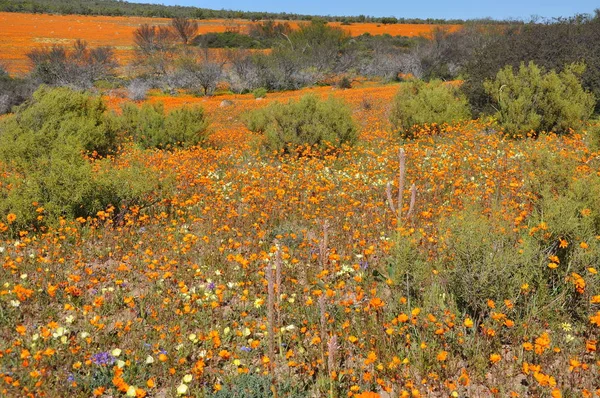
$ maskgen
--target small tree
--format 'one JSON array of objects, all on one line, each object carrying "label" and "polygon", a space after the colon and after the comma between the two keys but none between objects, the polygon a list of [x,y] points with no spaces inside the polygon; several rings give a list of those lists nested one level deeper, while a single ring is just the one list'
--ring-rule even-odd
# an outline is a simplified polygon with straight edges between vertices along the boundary
[{"label": "small tree", "polygon": [[34,67],[32,76],[45,84],[63,86],[67,85],[82,88],[90,88],[94,82],[112,76],[117,65],[112,48],[108,47],[101,47],[90,49],[85,41],[77,40],[71,49],[63,46],[54,46],[50,48],[36,49],[27,54]]},{"label": "small tree", "polygon": [[447,124],[470,118],[469,106],[465,97],[459,94],[457,87],[439,80],[434,80],[428,83],[417,80],[409,82],[402,83],[393,103],[390,119],[393,128],[401,133],[402,137],[412,137],[417,126],[425,124],[434,124],[440,128]]},{"label": "small tree", "polygon": [[183,44],[187,44],[196,36],[198,29],[198,23],[190,19],[180,17],[172,18],[171,25],[174,31],[178,36],[181,40]]},{"label": "small tree", "polygon": [[174,44],[175,36],[169,27],[159,26],[151,26],[147,24],[142,24],[134,33],[134,41],[136,45],[138,55],[142,64],[150,68],[150,72],[157,74],[162,74],[166,73],[168,64],[172,57],[175,49]]},{"label": "small tree", "polygon": [[331,147],[338,148],[345,144],[352,145],[358,140],[358,131],[352,119],[351,109],[341,100],[331,97],[327,100],[321,100],[313,95],[306,95],[296,102],[291,101],[287,104],[274,103],[265,108],[254,111],[248,116],[247,125],[251,131],[264,133],[266,137],[265,146],[271,150],[282,150],[287,153],[295,153],[298,149],[307,146],[315,146],[321,149],[327,149]]},{"label": "small tree", "polygon": [[548,72],[531,62],[526,66],[523,62],[516,73],[512,67],[508,66],[498,72],[494,81],[489,80],[484,83],[485,90],[492,98],[497,110],[496,116],[505,133],[514,137],[522,136],[528,133],[552,132],[560,134],[568,133],[572,129],[577,129],[592,115],[595,104],[594,95],[582,89],[580,78],[585,70],[585,64],[571,64],[559,73],[553,70]]}]

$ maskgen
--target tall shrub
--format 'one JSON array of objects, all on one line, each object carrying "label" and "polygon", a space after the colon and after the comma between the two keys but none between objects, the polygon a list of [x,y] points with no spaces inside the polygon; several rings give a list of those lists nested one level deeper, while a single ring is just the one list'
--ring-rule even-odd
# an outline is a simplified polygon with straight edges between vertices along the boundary
[{"label": "tall shrub", "polygon": [[417,127],[426,124],[435,124],[441,128],[443,125],[467,119],[471,117],[467,99],[460,94],[456,86],[438,80],[434,80],[428,83],[418,80],[409,82],[402,83],[393,103],[390,119],[393,129],[400,132],[403,137],[412,137]]},{"label": "tall shrub", "polygon": [[144,148],[187,147],[202,144],[208,136],[208,121],[202,107],[176,109],[166,114],[163,103],[151,104],[146,103],[140,107],[127,102],[122,108],[122,114],[114,117],[116,124],[124,131],[130,134],[136,142]]},{"label": "tall shrub", "polygon": [[16,222],[12,225],[15,232],[22,229],[32,229],[36,230],[59,219],[92,216],[111,205],[117,207],[135,205],[143,206],[148,203],[150,197],[156,197],[162,189],[162,183],[150,170],[137,167],[135,172],[127,172],[131,168],[112,167],[112,158],[94,160],[84,155],[93,153],[103,155],[116,152],[116,131],[106,117],[104,104],[99,97],[62,88],[53,89],[41,88],[35,93],[31,102],[16,108],[16,112],[0,121],[0,164],[3,170],[3,178],[0,184],[0,218],[10,214],[16,215]]},{"label": "tall shrub", "polygon": [[265,108],[254,111],[248,116],[247,125],[251,131],[264,133],[266,138],[265,143],[266,147],[271,150],[282,150],[287,153],[294,153],[299,147],[308,146],[315,146],[323,150],[331,146],[338,148],[345,144],[350,145],[354,144],[358,138],[358,131],[352,119],[351,109],[341,100],[331,97],[326,100],[321,100],[313,95],[306,95],[296,102],[292,101],[286,104],[276,103],[271,104]]},{"label": "tall shrub", "polygon": [[498,72],[495,79],[486,81],[484,85],[487,94],[491,96],[497,110],[496,116],[505,133],[511,136],[517,137],[530,133],[551,132],[561,134],[567,133],[572,129],[577,129],[592,115],[595,104],[594,95],[584,90],[580,82],[580,78],[585,69],[585,64],[571,64],[562,71],[558,73],[554,70],[547,72],[531,61],[527,66],[523,62],[516,72],[510,65]]}]

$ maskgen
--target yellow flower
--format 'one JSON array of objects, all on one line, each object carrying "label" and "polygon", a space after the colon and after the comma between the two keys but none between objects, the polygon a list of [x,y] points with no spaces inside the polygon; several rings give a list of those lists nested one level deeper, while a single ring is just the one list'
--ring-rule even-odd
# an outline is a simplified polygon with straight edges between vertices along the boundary
[{"label": "yellow flower", "polygon": [[468,328],[474,327],[473,326],[474,324],[472,319],[468,318],[467,317],[464,321],[464,326]]}]

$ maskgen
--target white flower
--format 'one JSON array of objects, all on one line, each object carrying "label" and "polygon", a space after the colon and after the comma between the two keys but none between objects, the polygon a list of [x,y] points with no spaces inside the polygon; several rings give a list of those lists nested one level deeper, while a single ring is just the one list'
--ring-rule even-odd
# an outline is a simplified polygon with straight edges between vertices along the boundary
[{"label": "white flower", "polygon": [[152,356],[148,355],[145,361],[147,363],[145,364],[150,364],[154,363],[154,358]]},{"label": "white flower", "polygon": [[20,305],[20,301],[16,300],[11,300],[10,302],[11,306],[15,307],[19,307]]},{"label": "white flower", "polygon": [[118,368],[122,369],[125,365],[125,362],[121,360],[118,360],[117,363]]},{"label": "white flower", "polygon": [[116,348],[111,351],[111,355],[115,357],[119,357],[122,352],[122,350],[118,348]]},{"label": "white flower", "polygon": [[136,397],[136,387],[131,385],[128,389],[126,395],[130,397]]},{"label": "white flower", "polygon": [[183,378],[183,382],[186,383],[190,383],[192,381],[193,377],[191,374],[186,374]]},{"label": "white flower", "polygon": [[62,336],[66,333],[66,330],[62,327],[58,327],[60,328],[57,328],[53,335],[54,338],[58,338]]},{"label": "white flower", "polygon": [[177,388],[177,393],[178,395],[182,395],[186,394],[188,390],[188,386],[182,383]]}]

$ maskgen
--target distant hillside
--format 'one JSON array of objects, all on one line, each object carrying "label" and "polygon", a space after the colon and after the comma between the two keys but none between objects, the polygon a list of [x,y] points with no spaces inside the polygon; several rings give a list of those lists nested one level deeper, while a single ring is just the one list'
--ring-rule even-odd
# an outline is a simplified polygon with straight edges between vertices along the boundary
[{"label": "distant hillside", "polygon": [[[0,11],[11,12],[44,13],[90,15],[123,16],[162,17],[170,18],[179,16],[200,19],[229,18],[255,20],[273,19],[292,20],[309,20],[318,16],[288,13],[250,12],[226,10],[215,10],[185,6],[168,6],[162,5],[133,3],[117,0],[0,0]],[[407,24],[460,24],[466,22],[462,20],[422,19],[387,17],[373,17],[361,15],[349,17],[345,16],[319,16],[326,20],[346,23],[369,22],[388,24],[398,23]],[[496,21],[485,21],[489,23]]]}]

